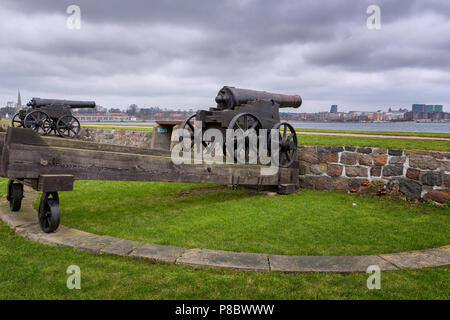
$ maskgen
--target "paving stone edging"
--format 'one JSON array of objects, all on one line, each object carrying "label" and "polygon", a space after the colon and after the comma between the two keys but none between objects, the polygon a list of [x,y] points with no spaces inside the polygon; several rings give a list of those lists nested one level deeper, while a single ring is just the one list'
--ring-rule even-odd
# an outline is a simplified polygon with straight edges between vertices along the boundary
[{"label": "paving stone edging", "polygon": [[300,256],[272,255],[253,253],[243,253],[217,250],[201,249],[191,249],[133,241],[107,236],[102,236],[62,226],[61,225],[55,233],[47,234],[41,231],[37,218],[37,213],[32,206],[38,194],[33,190],[26,187],[21,212],[11,213],[5,195],[0,201],[0,219],[11,227],[19,235],[29,240],[45,244],[71,247],[94,254],[108,254],[143,259],[156,263],[164,263],[199,267],[225,268],[243,271],[258,271],[263,272],[272,271],[296,273],[303,272],[324,272],[339,273],[366,272],[369,265],[378,265],[381,270],[396,270],[405,268],[418,269],[425,267],[436,267],[450,264],[450,245],[438,248],[398,253],[361,256]]}]

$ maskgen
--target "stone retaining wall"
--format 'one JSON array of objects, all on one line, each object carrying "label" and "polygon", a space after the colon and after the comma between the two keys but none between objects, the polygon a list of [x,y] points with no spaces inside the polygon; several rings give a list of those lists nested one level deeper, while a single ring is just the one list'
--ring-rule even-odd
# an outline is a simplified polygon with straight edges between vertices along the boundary
[{"label": "stone retaining wall", "polygon": [[79,138],[83,140],[101,143],[121,145],[132,146],[136,147],[149,148],[151,147],[152,139],[152,131],[142,131],[120,130],[107,129],[87,128],[82,128],[80,133]]},{"label": "stone retaining wall", "polygon": [[450,152],[445,152],[414,150],[395,150],[380,148],[340,146],[300,146],[299,150],[300,170],[300,187],[323,190],[341,190],[345,191],[353,189],[357,190],[364,181],[381,181],[388,187],[398,186],[400,192],[412,199],[430,199],[440,202],[450,201]]}]

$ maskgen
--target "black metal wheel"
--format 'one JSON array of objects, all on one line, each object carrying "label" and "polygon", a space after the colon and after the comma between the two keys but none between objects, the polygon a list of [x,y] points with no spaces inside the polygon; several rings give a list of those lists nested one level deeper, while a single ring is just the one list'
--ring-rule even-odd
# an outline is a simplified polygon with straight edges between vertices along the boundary
[{"label": "black metal wheel", "polygon": [[[240,129],[243,134],[244,141],[243,146],[239,147],[238,138],[234,137],[233,141],[233,145],[230,151],[234,153],[234,157],[236,161],[242,164],[248,164],[250,159],[250,151],[256,153],[256,157],[258,154],[258,137],[259,131],[262,127],[261,121],[254,115],[250,113],[241,113],[232,118],[229,124],[228,129],[233,129],[235,132]],[[257,145],[250,145],[250,137],[252,134],[256,134],[257,141]],[[230,150],[229,146],[226,151]]]},{"label": "black metal wheel", "polygon": [[289,123],[285,122],[281,122],[276,124],[273,129],[279,130],[279,166],[285,168],[289,167],[295,161],[297,154],[297,143],[298,145],[297,136],[295,130]]},{"label": "black metal wheel", "polygon": [[35,110],[27,114],[25,118],[24,119],[23,124],[25,128],[30,128],[32,129],[41,135],[46,135],[51,131],[52,125],[52,121],[50,117],[44,112],[39,110]]},{"label": "black metal wheel", "polygon": [[41,228],[45,233],[50,233],[54,231],[58,228],[60,221],[59,197],[57,192],[44,192],[40,199],[40,203],[38,217]]},{"label": "black metal wheel", "polygon": [[24,124],[21,118],[20,119],[20,115],[21,114],[17,113],[13,116],[11,123],[12,127],[24,127]]},{"label": "black metal wheel", "polygon": [[23,198],[23,185],[20,183],[14,183],[14,180],[10,180],[8,181],[7,200],[9,201],[10,205],[10,210],[14,212],[19,211],[21,207],[21,203]]},{"label": "black metal wheel", "polygon": [[63,137],[68,138],[72,138],[76,137],[79,133],[81,128],[78,119],[71,115],[66,115],[59,118],[56,123],[56,129],[60,136]]},{"label": "black metal wheel", "polygon": [[[194,134],[195,130],[192,121],[195,120],[196,114],[193,114],[185,120],[184,120],[180,126],[179,133],[179,141],[183,146],[183,150],[192,150],[194,147]],[[190,138],[190,146],[183,143],[185,137],[186,137],[189,136]],[[202,145],[206,148],[209,145],[204,141],[202,141]]]}]

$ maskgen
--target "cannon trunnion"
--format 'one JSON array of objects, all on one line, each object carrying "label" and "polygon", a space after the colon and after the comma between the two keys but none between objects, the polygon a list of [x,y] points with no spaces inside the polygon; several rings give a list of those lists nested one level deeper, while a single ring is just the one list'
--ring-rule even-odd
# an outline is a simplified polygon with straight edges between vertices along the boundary
[{"label": "cannon trunnion", "polygon": [[62,137],[73,138],[79,134],[81,127],[78,119],[72,115],[71,109],[78,108],[95,108],[96,105],[94,101],[79,101],[51,99],[32,98],[30,102],[26,105],[32,108],[21,110],[15,114],[12,120],[12,127],[19,127],[30,128],[42,135],[54,134]]},{"label": "cannon trunnion", "polygon": [[[295,162],[297,151],[297,137],[294,129],[288,122],[280,121],[279,108],[299,108],[302,103],[302,98],[298,95],[286,95],[225,86],[218,93],[215,99],[217,106],[208,110],[200,110],[195,114],[191,116],[182,123],[180,130],[180,141],[182,141],[187,129],[191,136],[191,147],[193,147],[194,141],[194,128],[191,122],[194,120],[201,121],[201,127],[203,131],[210,129],[219,129],[225,138],[226,130],[231,129],[235,130],[240,129],[244,131],[246,148],[248,144],[248,134],[249,130],[255,130],[258,135],[261,129],[266,129],[268,133],[267,144],[270,153],[270,129],[280,130],[279,144],[280,148],[280,156],[279,163],[280,167],[289,167]],[[211,149],[212,141],[207,141],[203,139],[202,143],[205,148]],[[245,163],[248,163],[248,152],[245,156]],[[234,151],[236,158],[237,147],[235,144]]]}]

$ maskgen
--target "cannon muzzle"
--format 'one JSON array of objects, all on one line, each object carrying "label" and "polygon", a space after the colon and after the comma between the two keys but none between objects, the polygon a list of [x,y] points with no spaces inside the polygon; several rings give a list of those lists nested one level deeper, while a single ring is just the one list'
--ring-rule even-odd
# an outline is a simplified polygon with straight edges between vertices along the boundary
[{"label": "cannon muzzle", "polygon": [[95,101],[76,101],[72,100],[52,99],[32,98],[28,104],[27,105],[32,107],[34,108],[38,108],[43,106],[60,105],[68,106],[71,108],[95,108],[96,104]]},{"label": "cannon muzzle", "polygon": [[288,95],[265,92],[266,91],[260,91],[224,86],[219,92],[216,97],[215,100],[219,109],[229,109],[233,108],[238,105],[244,104],[256,100],[272,100],[279,105],[280,108],[297,108],[301,106],[302,102],[301,96],[297,95]]}]

